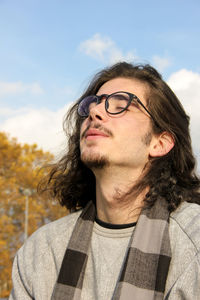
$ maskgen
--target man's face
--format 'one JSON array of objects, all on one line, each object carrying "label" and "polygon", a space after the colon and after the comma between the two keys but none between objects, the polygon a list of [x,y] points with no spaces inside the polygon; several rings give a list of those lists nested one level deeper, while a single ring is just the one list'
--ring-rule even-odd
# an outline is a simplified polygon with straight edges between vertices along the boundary
[{"label": "man's face", "polygon": [[[89,116],[82,123],[80,135],[80,141],[81,159],[86,165],[92,169],[108,166],[117,166],[134,168],[142,171],[149,158],[149,150],[152,133],[150,117],[141,106],[130,105],[128,110],[118,115],[110,115],[105,110],[105,101],[102,101],[101,103],[91,108]],[[115,78],[105,83],[98,91],[97,95],[107,94],[111,94],[115,92],[122,91],[133,93],[146,105],[146,98],[147,86],[138,80],[125,78]]]}]

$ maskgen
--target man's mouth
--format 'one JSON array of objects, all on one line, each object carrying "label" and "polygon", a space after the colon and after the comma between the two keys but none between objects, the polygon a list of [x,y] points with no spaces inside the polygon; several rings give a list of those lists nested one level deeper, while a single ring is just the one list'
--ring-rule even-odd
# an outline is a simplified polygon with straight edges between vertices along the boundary
[{"label": "man's mouth", "polygon": [[109,135],[103,131],[100,130],[95,128],[90,128],[92,129],[88,129],[86,132],[84,136],[86,140],[87,138],[87,140],[90,139],[94,139],[99,138],[108,137]]}]

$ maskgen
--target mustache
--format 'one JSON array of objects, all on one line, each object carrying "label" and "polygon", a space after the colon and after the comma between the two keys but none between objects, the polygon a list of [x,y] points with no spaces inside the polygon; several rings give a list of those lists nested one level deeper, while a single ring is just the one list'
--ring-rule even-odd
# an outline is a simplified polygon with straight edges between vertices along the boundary
[{"label": "mustache", "polygon": [[100,124],[97,123],[92,125],[90,124],[88,125],[81,135],[81,139],[84,138],[88,130],[92,128],[93,129],[98,129],[102,132],[112,137],[113,135],[113,133],[108,129]]}]

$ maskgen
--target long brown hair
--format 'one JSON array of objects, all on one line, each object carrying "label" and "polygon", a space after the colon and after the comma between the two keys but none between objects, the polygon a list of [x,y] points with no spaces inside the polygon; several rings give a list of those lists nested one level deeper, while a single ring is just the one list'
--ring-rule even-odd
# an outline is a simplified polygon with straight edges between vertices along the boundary
[{"label": "long brown hair", "polygon": [[64,129],[67,135],[68,145],[66,153],[58,162],[53,165],[46,183],[42,188],[50,190],[52,195],[58,199],[61,204],[71,210],[84,207],[88,201],[92,199],[95,201],[95,178],[91,170],[84,165],[80,159],[79,138],[82,120],[77,113],[78,102],[83,98],[88,95],[96,94],[101,86],[106,82],[112,79],[119,77],[137,79],[147,84],[149,88],[147,99],[147,105],[156,122],[152,122],[153,133],[160,133],[164,131],[170,132],[174,138],[175,144],[172,150],[166,156],[150,159],[148,171],[144,175],[142,179],[137,185],[136,189],[141,190],[148,186],[149,190],[145,198],[147,205],[153,205],[158,198],[164,198],[168,203],[169,210],[172,211],[176,209],[181,202],[185,200],[189,202],[200,203],[200,192],[199,194],[200,181],[195,172],[195,159],[192,152],[190,135],[189,130],[189,118],[186,114],[180,102],[174,93],[164,81],[161,76],[154,68],[149,65],[133,65],[125,62],[121,62],[103,70],[96,74],[86,90],[69,111],[64,122]]}]

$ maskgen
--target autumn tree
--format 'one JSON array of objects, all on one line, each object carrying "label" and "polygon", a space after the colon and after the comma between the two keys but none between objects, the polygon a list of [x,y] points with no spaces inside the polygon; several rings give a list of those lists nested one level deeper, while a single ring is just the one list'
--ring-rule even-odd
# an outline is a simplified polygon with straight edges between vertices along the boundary
[{"label": "autumn tree", "polygon": [[17,250],[23,243],[26,237],[25,232],[25,215],[27,215],[27,234],[29,235],[39,227],[66,214],[66,210],[62,208],[53,200],[45,195],[37,195],[37,185],[44,177],[47,171],[47,168],[40,168],[44,165],[52,161],[53,155],[47,152],[44,152],[38,148],[36,144],[32,145],[22,145],[18,143],[16,139],[11,139],[4,133],[0,132],[0,229],[0,297],[6,297],[9,295],[11,288],[11,272],[13,259]]}]

